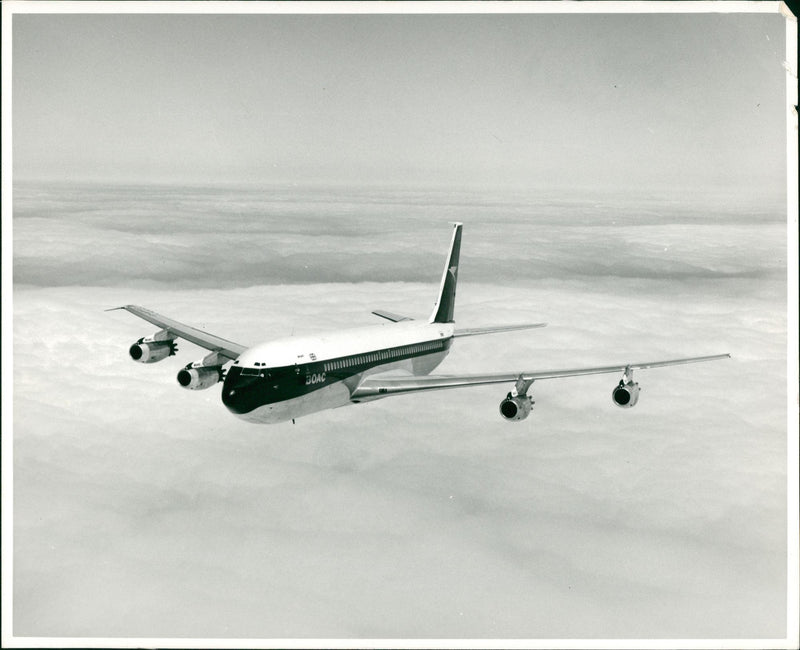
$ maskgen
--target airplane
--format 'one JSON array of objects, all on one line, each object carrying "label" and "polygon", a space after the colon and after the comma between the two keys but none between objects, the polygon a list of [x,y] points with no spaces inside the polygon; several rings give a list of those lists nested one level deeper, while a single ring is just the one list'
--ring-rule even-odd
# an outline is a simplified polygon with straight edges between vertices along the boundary
[{"label": "airplane", "polygon": [[633,379],[633,370],[645,369],[730,358],[727,354],[634,363],[622,363],[590,368],[460,375],[432,375],[432,371],[446,358],[456,338],[545,327],[546,322],[458,329],[455,325],[454,311],[463,223],[455,223],[436,302],[429,319],[422,321],[383,310],[371,312],[389,323],[304,337],[288,337],[250,347],[221,338],[136,305],[126,305],[107,310],[123,309],[161,328],[154,335],[137,340],[128,350],[133,361],[146,364],[157,362],[177,353],[176,339],[181,338],[210,351],[204,358],[187,365],[177,373],[177,383],[187,390],[205,390],[222,382],[222,401],[229,411],[247,422],[266,424],[282,422],[333,408],[411,393],[489,384],[512,384],[513,388],[499,404],[500,415],[507,421],[522,421],[530,415],[534,401],[528,392],[535,381],[548,379],[622,372],[622,377],[612,390],[612,402],[622,408],[631,408],[638,403],[640,387]]}]

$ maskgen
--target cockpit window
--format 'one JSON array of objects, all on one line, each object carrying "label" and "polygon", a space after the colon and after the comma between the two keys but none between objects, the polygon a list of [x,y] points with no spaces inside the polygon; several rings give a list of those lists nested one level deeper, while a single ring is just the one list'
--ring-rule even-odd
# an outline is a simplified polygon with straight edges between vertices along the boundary
[{"label": "cockpit window", "polygon": [[252,367],[254,368],[243,368],[241,374],[244,376],[251,375],[255,375],[256,377],[259,373],[259,369]]}]

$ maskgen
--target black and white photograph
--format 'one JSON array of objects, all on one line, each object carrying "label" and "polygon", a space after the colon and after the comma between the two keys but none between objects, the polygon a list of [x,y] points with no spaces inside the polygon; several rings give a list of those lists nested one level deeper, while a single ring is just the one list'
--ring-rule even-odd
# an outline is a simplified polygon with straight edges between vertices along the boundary
[{"label": "black and white photograph", "polygon": [[797,381],[797,19],[782,2],[509,3],[33,2],[3,2],[2,556],[3,647],[526,647],[793,648],[798,644]]}]

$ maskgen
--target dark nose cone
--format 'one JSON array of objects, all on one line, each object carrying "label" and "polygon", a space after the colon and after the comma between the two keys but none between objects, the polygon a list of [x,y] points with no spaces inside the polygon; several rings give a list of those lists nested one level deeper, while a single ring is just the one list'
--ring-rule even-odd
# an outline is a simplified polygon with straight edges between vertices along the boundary
[{"label": "dark nose cone", "polygon": [[241,400],[237,399],[236,390],[223,386],[222,395],[222,401],[228,410],[236,414],[241,414],[246,412],[246,410],[242,408]]},{"label": "dark nose cone", "polygon": [[223,384],[221,399],[228,410],[235,414],[242,414],[247,413],[261,405],[259,401],[261,392],[258,377],[248,376],[242,377],[241,368],[235,366],[229,369]]},{"label": "dark nose cone", "polygon": [[237,396],[236,382],[231,378],[230,372],[224,381],[221,396],[223,404],[232,412],[237,414],[243,412],[240,408]]}]

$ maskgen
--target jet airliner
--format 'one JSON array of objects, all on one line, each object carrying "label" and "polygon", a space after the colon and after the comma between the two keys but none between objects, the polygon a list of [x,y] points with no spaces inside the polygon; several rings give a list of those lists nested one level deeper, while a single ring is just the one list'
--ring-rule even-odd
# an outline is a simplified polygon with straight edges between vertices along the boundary
[{"label": "jet airliner", "polygon": [[141,363],[157,362],[177,353],[176,340],[182,338],[210,351],[203,359],[189,364],[176,373],[178,385],[189,390],[209,389],[222,381],[222,403],[234,414],[247,422],[267,424],[290,420],[327,409],[415,392],[491,384],[507,384],[511,389],[499,405],[500,416],[509,421],[522,421],[530,414],[534,401],[528,392],[536,380],[621,372],[622,377],[612,390],[612,402],[623,409],[633,407],[639,399],[639,384],[633,380],[633,370],[652,368],[728,358],[728,354],[611,365],[602,367],[462,375],[435,375],[431,374],[448,355],[455,338],[544,327],[546,323],[503,325],[463,329],[455,327],[454,312],[462,230],[462,224],[456,222],[439,288],[438,298],[429,319],[423,321],[381,310],[371,312],[390,323],[306,337],[290,337],[249,347],[213,335],[136,305],[126,305],[112,309],[124,309],[160,328],[154,335],[137,340],[129,349],[130,358]]}]

